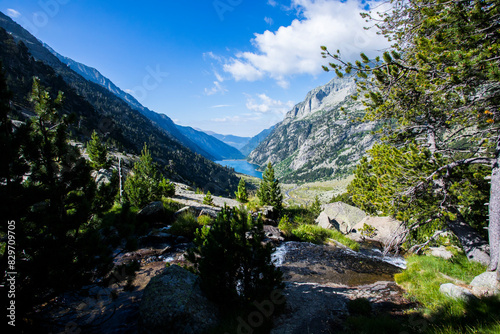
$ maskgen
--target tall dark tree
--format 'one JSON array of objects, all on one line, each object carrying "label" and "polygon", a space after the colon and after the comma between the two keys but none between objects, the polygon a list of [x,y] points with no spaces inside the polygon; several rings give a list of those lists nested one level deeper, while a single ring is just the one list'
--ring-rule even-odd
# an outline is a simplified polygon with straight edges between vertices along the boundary
[{"label": "tall dark tree", "polygon": [[[493,0],[462,0],[442,1],[418,0],[391,0],[391,9],[383,14],[383,19],[377,21],[368,14],[364,15],[375,22],[379,32],[393,42],[392,48],[374,62],[363,54],[354,64],[344,61],[339,54],[332,54],[323,46],[323,56],[335,58],[330,65],[339,75],[355,70],[360,78],[359,91],[367,107],[366,120],[379,120],[387,124],[384,130],[386,142],[392,145],[401,146],[414,142],[423,155],[429,152],[428,162],[435,165],[390,199],[396,208],[402,200],[419,198],[422,193],[431,193],[440,200],[438,205],[451,213],[447,223],[465,245],[475,242],[468,237],[470,231],[450,203],[453,197],[449,195],[451,189],[450,174],[470,165],[481,165],[490,170],[491,180],[488,215],[489,219],[488,231],[491,256],[489,270],[496,270],[500,279],[500,84],[500,4]],[[423,226],[425,220],[411,223],[413,227]]]},{"label": "tall dark tree", "polygon": [[242,178],[241,178],[238,185],[238,190],[239,191],[235,192],[236,198],[239,202],[244,203],[246,203],[248,200],[248,192],[246,188],[246,184],[244,179]]},{"label": "tall dark tree", "polygon": [[154,201],[161,200],[162,196],[172,196],[175,192],[175,187],[170,181],[165,179],[163,175],[159,172],[157,164],[154,163],[147,145],[145,144],[139,160],[135,163],[133,168],[124,185],[125,194],[128,201],[134,206],[140,208]]},{"label": "tall dark tree", "polygon": [[279,181],[275,176],[274,168],[273,168],[271,163],[268,164],[263,174],[263,177],[258,190],[257,195],[259,199],[261,205],[268,205],[272,207],[279,212],[281,212],[283,208],[283,197],[281,187]]},{"label": "tall dark tree", "polygon": [[101,241],[101,237],[94,225],[90,223],[92,202],[95,192],[95,184],[90,175],[91,169],[76,147],[69,144],[67,133],[68,118],[58,113],[64,99],[61,91],[54,100],[37,78],[34,78],[32,91],[30,98],[36,115],[17,131],[24,140],[21,147],[20,157],[26,161],[28,168],[23,185],[22,201],[24,208],[17,227],[18,258],[20,295],[23,299],[23,306],[31,305],[67,288],[76,287],[106,272],[109,268],[109,251]]},{"label": "tall dark tree", "polygon": [[111,164],[108,155],[108,151],[106,145],[102,141],[94,129],[91,136],[91,140],[87,143],[86,147],[86,151],[88,155],[91,162],[91,166],[96,170],[105,169],[109,168]]}]

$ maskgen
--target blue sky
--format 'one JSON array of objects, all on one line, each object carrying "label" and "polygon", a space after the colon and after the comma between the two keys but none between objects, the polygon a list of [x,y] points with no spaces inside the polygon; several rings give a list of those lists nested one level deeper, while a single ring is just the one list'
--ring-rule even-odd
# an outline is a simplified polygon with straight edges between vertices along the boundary
[{"label": "blue sky", "polygon": [[356,59],[362,50],[372,57],[388,46],[386,41],[371,30],[362,29],[367,25],[358,14],[366,8],[376,8],[378,2],[361,0],[204,0],[186,1],[76,0],[0,0],[0,10],[22,25],[38,38],[63,55],[97,69],[122,89],[131,93],[145,106],[157,112],[165,113],[177,123],[223,134],[252,136],[282,120],[286,112],[303,100],[308,91],[329,81],[334,73],[323,73],[320,45],[326,45],[332,50],[340,49],[344,57],[351,60]]}]

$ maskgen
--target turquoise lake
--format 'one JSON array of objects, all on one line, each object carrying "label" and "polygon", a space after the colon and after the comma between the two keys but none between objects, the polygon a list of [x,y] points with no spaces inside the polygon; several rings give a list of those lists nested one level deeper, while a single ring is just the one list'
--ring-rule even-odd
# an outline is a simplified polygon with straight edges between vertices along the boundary
[{"label": "turquoise lake", "polygon": [[239,173],[256,177],[261,178],[263,173],[257,170],[259,167],[258,165],[252,164],[245,160],[224,160],[220,161],[214,161],[217,163],[221,165],[229,167],[234,168],[237,173]]}]

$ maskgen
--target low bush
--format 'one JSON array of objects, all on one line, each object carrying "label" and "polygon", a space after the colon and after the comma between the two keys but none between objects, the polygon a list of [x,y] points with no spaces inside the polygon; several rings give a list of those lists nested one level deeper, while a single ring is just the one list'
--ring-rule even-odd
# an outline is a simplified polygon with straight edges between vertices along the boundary
[{"label": "low bush", "polygon": [[303,224],[292,230],[292,234],[298,241],[315,243],[316,244],[321,244],[328,240],[328,239],[332,239],[356,251],[360,250],[359,249],[359,244],[356,242],[348,238],[340,232],[336,230],[325,229],[317,225],[313,225]]},{"label": "low bush", "polygon": [[295,226],[290,220],[288,216],[286,215],[284,215],[281,219],[278,225],[278,227],[281,231],[287,238],[292,236],[292,232]]},{"label": "low bush", "polygon": [[170,233],[175,235],[182,236],[190,238],[193,238],[196,231],[200,226],[196,217],[190,212],[183,212],[172,225],[170,229]]},{"label": "low bush", "polygon": [[213,220],[210,216],[206,215],[202,215],[197,218],[198,223],[200,226],[211,225],[213,224]]}]

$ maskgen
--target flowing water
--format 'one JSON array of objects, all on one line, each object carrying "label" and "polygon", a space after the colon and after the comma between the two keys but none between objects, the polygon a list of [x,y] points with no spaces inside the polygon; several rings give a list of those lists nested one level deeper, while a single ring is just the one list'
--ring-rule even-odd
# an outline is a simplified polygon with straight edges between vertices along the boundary
[{"label": "flowing water", "polygon": [[359,252],[330,245],[318,245],[300,242],[286,242],[279,246],[273,254],[273,262],[284,272],[284,280],[294,282],[333,283],[354,286],[374,283],[380,281],[392,281],[394,274],[398,273],[405,267],[406,263],[402,257],[384,256],[378,249],[363,249]]}]

